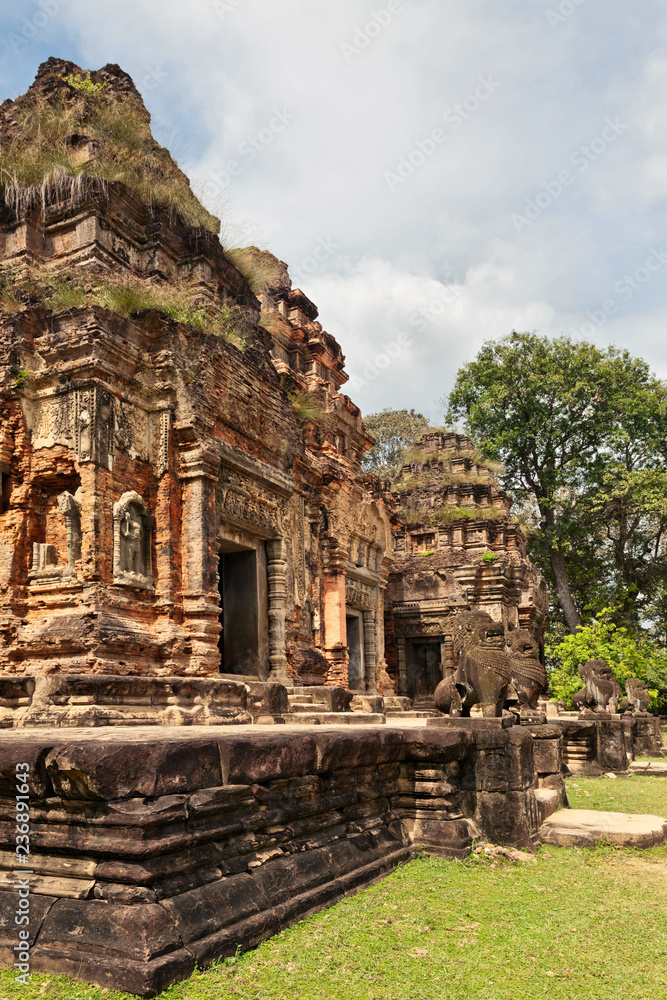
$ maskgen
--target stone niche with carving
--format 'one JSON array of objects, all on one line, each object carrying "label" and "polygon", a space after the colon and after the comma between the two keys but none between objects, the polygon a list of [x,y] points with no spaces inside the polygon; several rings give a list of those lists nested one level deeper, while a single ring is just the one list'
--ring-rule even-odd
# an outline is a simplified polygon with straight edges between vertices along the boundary
[{"label": "stone niche with carving", "polygon": [[[69,584],[75,581],[77,577],[76,564],[81,554],[81,525],[79,500],[67,490],[47,500],[45,515],[45,535],[49,540],[57,536],[59,543],[62,536],[65,544],[55,544],[50,540],[33,542],[32,555],[32,563],[29,574],[29,581],[33,589],[37,588]],[[61,562],[61,551],[66,548],[66,563]]]},{"label": "stone niche with carving", "polygon": [[133,491],[123,494],[113,509],[114,537],[114,583],[146,589],[153,589],[154,585],[151,564],[152,535],[154,522],[149,510],[141,496]]}]

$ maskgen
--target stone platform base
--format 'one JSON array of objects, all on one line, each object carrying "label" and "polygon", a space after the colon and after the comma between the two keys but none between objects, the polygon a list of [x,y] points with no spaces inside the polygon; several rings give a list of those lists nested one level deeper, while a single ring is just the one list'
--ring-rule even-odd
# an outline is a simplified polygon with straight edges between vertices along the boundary
[{"label": "stone platform base", "polygon": [[544,843],[568,847],[594,847],[597,842],[605,842],[623,846],[647,849],[667,843],[667,819],[651,815],[627,814],[622,813],[580,809],[572,810],[567,809],[555,813],[544,822],[540,829],[540,837]]},{"label": "stone platform base", "polygon": [[[37,972],[62,972],[115,989],[150,996],[217,958],[251,947],[301,917],[380,877],[420,848],[455,857],[466,856],[475,837],[534,851],[539,825],[534,786],[537,780],[535,748],[540,742],[526,728],[486,729],[371,726],[348,727],[275,726],[50,730],[26,729],[0,732],[0,834],[5,845],[14,844],[16,817],[16,764],[28,764],[31,821],[30,970]],[[14,887],[15,855],[7,849],[0,861],[0,960],[10,966],[17,937],[14,921],[18,897]]]},{"label": "stone platform base", "polygon": [[461,717],[441,716],[437,718],[429,718],[426,723],[427,727],[440,728],[461,728],[471,732],[495,729],[508,729],[514,726],[515,722],[514,718],[509,716],[497,717]]},{"label": "stone platform base", "polygon": [[629,769],[632,774],[637,774],[661,777],[667,777],[667,760],[641,760],[632,762]]}]

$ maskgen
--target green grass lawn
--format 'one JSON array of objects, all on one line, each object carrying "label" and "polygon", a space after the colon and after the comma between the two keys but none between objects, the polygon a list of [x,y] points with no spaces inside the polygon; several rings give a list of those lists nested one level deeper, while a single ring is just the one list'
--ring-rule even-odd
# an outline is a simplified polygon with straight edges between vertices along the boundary
[{"label": "green grass lawn", "polygon": [[[423,857],[400,868],[382,882],[286,930],[249,953],[200,973],[161,994],[161,1000],[362,1000],[532,1000],[545,997],[555,1000],[667,1000],[667,847],[644,852],[606,847],[584,850],[542,847],[535,862],[518,863],[474,857],[465,862]],[[568,793],[573,806],[667,814],[667,780],[634,776],[627,779],[568,779]],[[0,973],[0,999],[40,1000],[129,1000],[129,995],[78,984],[60,977],[33,976],[29,987],[14,987],[11,972]]]},{"label": "green grass lawn", "polygon": [[667,817],[667,777],[633,775],[632,777],[608,778],[572,777],[566,780],[568,799],[571,808],[580,808],[623,812],[652,814]]}]

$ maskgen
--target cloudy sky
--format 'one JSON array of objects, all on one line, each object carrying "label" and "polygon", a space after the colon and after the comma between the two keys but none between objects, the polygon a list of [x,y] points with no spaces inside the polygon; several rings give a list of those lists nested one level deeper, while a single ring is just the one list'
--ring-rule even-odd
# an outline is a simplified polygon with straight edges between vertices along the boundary
[{"label": "cloudy sky", "polygon": [[156,138],[171,149],[210,209],[223,217],[223,242],[265,246],[290,264],[297,284],[319,305],[321,321],[342,344],[351,378],[348,391],[367,413],[385,407],[415,407],[437,421],[459,365],[473,357],[482,342],[517,329],[615,343],[647,358],[657,373],[667,378],[667,6],[660,0],[253,0],[3,0],[0,13],[0,87],[5,98],[27,90],[41,61],[53,54],[93,69],[114,61],[131,74],[152,113]]}]

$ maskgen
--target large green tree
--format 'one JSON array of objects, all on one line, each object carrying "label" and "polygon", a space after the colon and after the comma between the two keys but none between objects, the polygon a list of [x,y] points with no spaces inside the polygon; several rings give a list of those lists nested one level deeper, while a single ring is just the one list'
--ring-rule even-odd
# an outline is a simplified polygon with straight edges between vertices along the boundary
[{"label": "large green tree", "polygon": [[517,332],[484,345],[475,360],[460,368],[449,400],[448,421],[464,419],[469,432],[489,456],[501,460],[506,468],[502,483],[533,516],[537,530],[531,540],[531,554],[553,582],[564,622],[572,632],[582,623],[583,610],[618,603],[625,618],[635,626],[664,602],[665,534],[667,511],[659,496],[667,457],[667,386],[652,374],[646,362],[614,347],[603,348],[563,337],[555,339]]},{"label": "large green tree", "polygon": [[407,451],[412,444],[429,429],[429,422],[424,415],[414,410],[400,410],[384,409],[383,411],[365,416],[364,421],[366,427],[375,439],[375,445],[364,457],[364,470],[375,474],[381,478],[394,479],[400,471]]}]

